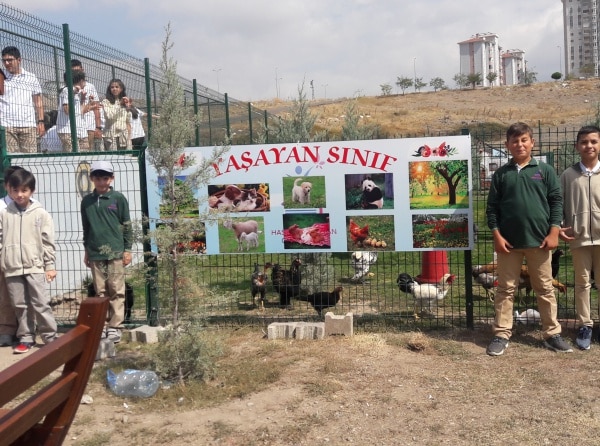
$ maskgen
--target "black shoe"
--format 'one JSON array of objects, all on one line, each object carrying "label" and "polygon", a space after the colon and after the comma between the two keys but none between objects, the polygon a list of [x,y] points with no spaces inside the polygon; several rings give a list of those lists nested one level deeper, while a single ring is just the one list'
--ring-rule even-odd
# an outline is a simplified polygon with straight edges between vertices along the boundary
[{"label": "black shoe", "polygon": [[582,350],[589,350],[591,345],[592,335],[592,327],[587,326],[583,326],[579,328],[578,334],[575,340],[577,347]]},{"label": "black shoe", "polygon": [[12,335],[4,334],[0,336],[0,347],[9,347],[14,345],[15,341],[14,337]]},{"label": "black shoe", "polygon": [[503,354],[509,343],[508,339],[503,338],[496,336],[491,341],[487,348],[486,353],[491,356],[499,356]]},{"label": "black shoe", "polygon": [[555,334],[557,335],[552,336],[544,341],[544,346],[556,352],[569,353],[573,351],[570,345],[562,338],[560,334]]}]

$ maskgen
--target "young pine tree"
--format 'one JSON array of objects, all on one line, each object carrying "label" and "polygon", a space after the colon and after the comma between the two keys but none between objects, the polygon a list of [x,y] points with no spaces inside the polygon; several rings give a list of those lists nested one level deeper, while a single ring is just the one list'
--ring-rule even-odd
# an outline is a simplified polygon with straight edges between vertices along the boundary
[{"label": "young pine tree", "polygon": [[[159,117],[152,128],[148,148],[148,159],[156,171],[163,187],[161,210],[161,221],[165,223],[149,234],[156,244],[159,252],[159,275],[161,283],[160,294],[170,297],[172,330],[167,330],[155,353],[162,376],[177,377],[181,383],[188,377],[196,376],[199,361],[203,359],[194,353],[194,333],[200,332],[200,324],[194,322],[195,318],[190,307],[183,307],[182,303],[192,301],[182,297],[194,297],[195,288],[189,278],[193,276],[190,265],[181,251],[187,246],[209,220],[209,215],[200,215],[196,218],[187,218],[183,210],[200,205],[189,193],[209,183],[213,170],[210,165],[229,149],[225,146],[214,150],[210,156],[203,156],[201,161],[197,162],[192,157],[186,157],[183,149],[193,141],[199,118],[193,114],[192,109],[185,106],[183,89],[179,82],[176,62],[168,55],[172,47],[170,25],[167,25],[165,39],[162,45],[162,57],[160,63],[163,76],[159,91]],[[184,314],[186,324],[180,324]],[[171,367],[165,370],[165,364]]]}]

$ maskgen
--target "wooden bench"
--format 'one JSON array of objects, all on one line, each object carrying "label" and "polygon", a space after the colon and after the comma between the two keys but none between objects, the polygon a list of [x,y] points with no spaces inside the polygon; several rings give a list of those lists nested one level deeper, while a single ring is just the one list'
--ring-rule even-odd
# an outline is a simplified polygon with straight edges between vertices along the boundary
[{"label": "wooden bench", "polygon": [[[60,445],[64,440],[76,414],[95,360],[100,338],[106,319],[108,304],[108,298],[87,298],[81,303],[76,326],[53,342],[26,356],[0,373],[0,432],[0,445]],[[61,367],[64,366],[60,375],[48,384],[37,390],[23,402],[11,409],[3,409],[5,405],[26,392]]]}]

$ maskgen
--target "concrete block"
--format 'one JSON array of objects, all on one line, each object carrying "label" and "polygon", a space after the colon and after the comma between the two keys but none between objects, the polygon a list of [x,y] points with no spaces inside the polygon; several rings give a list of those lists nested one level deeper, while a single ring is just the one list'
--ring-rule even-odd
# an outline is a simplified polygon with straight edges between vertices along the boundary
[{"label": "concrete block", "polygon": [[294,332],[296,328],[296,323],[283,323],[275,322],[268,325],[268,339],[272,340],[275,339],[289,339],[294,337]]},{"label": "concrete block", "polygon": [[321,322],[314,323],[298,322],[296,328],[294,337],[297,339],[324,339],[325,335],[325,323]]},{"label": "concrete block", "polygon": [[158,333],[166,328],[160,326],[156,327],[153,327],[146,325],[130,330],[131,341],[135,342],[146,343],[158,343]]},{"label": "concrete block", "polygon": [[338,335],[353,336],[353,313],[350,312],[345,315],[335,315],[331,312],[327,312],[325,315],[325,336]]},{"label": "concrete block", "polygon": [[116,356],[116,351],[115,346],[113,342],[107,339],[101,339],[98,348],[96,356],[96,361],[114,357]]}]

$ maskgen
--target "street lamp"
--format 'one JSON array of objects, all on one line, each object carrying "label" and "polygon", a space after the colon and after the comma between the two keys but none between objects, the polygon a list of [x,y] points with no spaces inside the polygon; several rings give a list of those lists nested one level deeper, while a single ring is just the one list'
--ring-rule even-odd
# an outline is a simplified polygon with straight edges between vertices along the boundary
[{"label": "street lamp", "polygon": [[417,83],[416,66],[416,57],[413,58],[413,62],[414,80],[414,85],[415,93],[417,90]]},{"label": "street lamp", "polygon": [[282,79],[283,78],[278,77],[278,69],[276,66],[275,71],[275,78],[276,92],[276,96],[278,100],[280,96],[279,84]]},{"label": "street lamp", "polygon": [[562,52],[561,47],[562,46],[558,45],[557,46],[559,50],[559,72],[562,72]]},{"label": "street lamp", "polygon": [[212,71],[216,73],[217,81],[217,90],[220,94],[219,77],[219,73],[221,70],[221,68],[216,68],[212,70]]}]

